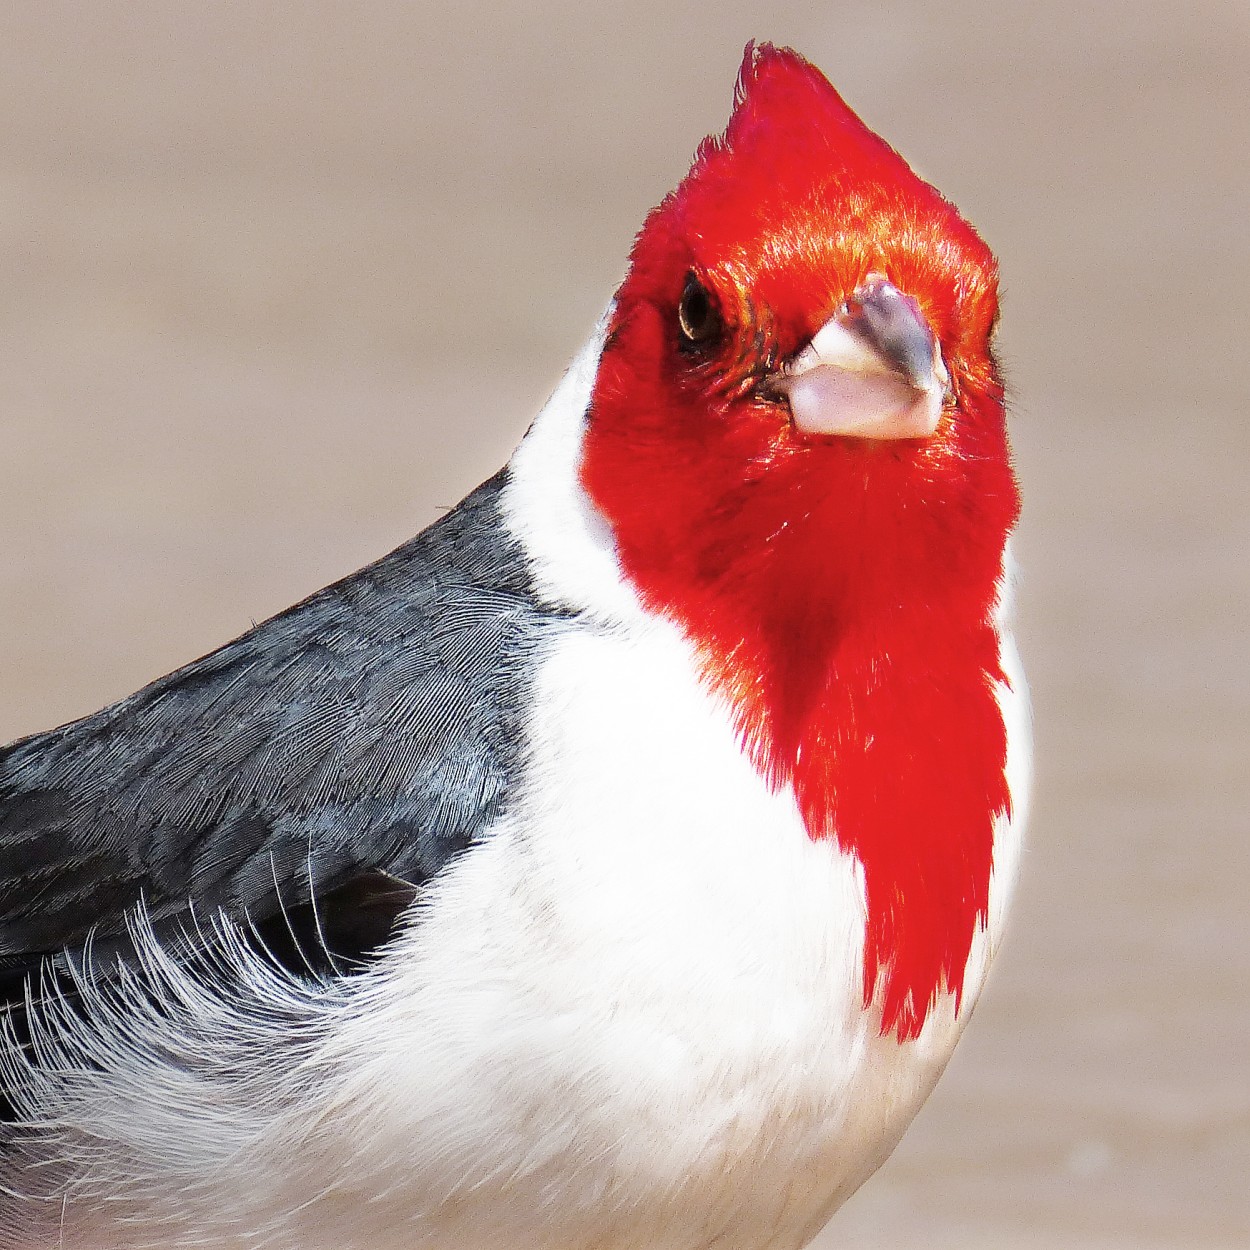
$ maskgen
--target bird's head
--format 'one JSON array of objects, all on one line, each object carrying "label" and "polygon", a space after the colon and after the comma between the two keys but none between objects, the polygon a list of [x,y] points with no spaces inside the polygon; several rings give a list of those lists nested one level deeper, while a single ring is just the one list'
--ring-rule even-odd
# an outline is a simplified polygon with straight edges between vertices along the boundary
[{"label": "bird's head", "polygon": [[996,264],[990,251],[958,211],[859,120],[819,71],[795,53],[765,45],[748,47],[725,135],[705,140],[686,179],[649,216],[633,247],[629,271],[617,295],[595,387],[584,451],[583,481],[614,528],[623,564],[644,595],[673,609],[706,591],[750,595],[752,584],[772,602],[771,570],[788,577],[796,560],[809,590],[813,578],[867,606],[875,586],[892,595],[899,576],[916,576],[918,561],[946,579],[970,548],[955,529],[964,524],[997,565],[1018,505],[1008,459],[1001,388],[990,345],[997,314]]},{"label": "bird's head", "polygon": [[1003,726],[991,692],[1001,675],[993,623],[1006,542],[1020,506],[1007,446],[1002,387],[990,344],[998,312],[996,260],[972,227],[854,114],[818,70],[792,51],[748,46],[727,130],[702,144],[689,174],[644,222],[612,310],[587,416],[581,460],[581,483],[612,530],[621,569],[647,608],[677,623],[695,645],[709,683],[727,700],[746,748],[773,785],[793,787],[813,837],[834,836],[864,863],[870,904],[864,993],[871,997],[885,977],[884,1025],[913,1036],[940,987],[959,989],[973,928],[985,916],[993,820],[1006,809]]}]

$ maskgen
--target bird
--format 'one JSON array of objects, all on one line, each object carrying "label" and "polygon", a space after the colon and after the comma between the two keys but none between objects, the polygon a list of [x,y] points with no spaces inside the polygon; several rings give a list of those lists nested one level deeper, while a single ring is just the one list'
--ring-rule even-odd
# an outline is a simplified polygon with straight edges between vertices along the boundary
[{"label": "bird", "polygon": [[108,708],[0,750],[0,1247],[411,1250],[415,1247],[724,1250],[805,1246],[888,1156],[941,1074],[984,986],[1017,875],[1030,773],[1028,693],[1011,633],[1011,539],[1021,507],[996,356],[997,262],[973,226],[856,115],[818,69],[794,50],[748,44],[725,131],[703,140],[683,181],[645,218],[607,311],[502,470],[400,548]]}]

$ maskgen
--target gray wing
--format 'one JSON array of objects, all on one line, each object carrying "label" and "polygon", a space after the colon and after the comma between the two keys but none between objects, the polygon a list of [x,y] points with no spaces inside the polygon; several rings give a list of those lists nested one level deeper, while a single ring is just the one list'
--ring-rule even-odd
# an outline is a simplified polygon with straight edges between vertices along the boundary
[{"label": "gray wing", "polygon": [[534,598],[525,556],[501,524],[501,473],[413,541],[215,651],[97,714],[0,750],[0,998],[13,994],[23,974],[54,952],[125,945],[127,913],[141,901],[157,931],[207,918],[219,908],[261,930],[295,932],[295,918],[311,907],[319,933],[328,925],[353,949],[370,944],[369,908],[392,893],[384,883],[420,885],[475,838],[505,805],[519,765],[518,722],[538,649],[559,617]]}]

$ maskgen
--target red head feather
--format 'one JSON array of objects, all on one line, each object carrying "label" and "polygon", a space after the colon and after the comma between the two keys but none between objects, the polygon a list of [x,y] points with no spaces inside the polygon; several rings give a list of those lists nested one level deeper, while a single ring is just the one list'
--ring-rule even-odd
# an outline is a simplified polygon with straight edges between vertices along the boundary
[{"label": "red head feather", "polygon": [[[973,934],[986,917],[994,819],[1006,810],[1005,733],[993,686],[1002,677],[993,619],[1005,540],[1019,509],[1005,435],[1002,391],[988,343],[997,312],[995,261],[983,242],[947,201],[862,123],[816,69],[791,51],[748,46],[728,127],[723,137],[705,140],[685,181],[647,218],[618,293],[592,400],[582,468],[584,484],[614,528],[621,564],[648,606],[676,621],[698,647],[708,683],[729,702],[750,757],[772,786],[792,787],[812,837],[832,837],[862,863],[867,895],[864,995],[882,1006],[882,1030],[915,1037],[940,991],[960,992]],[[953,393],[932,439],[873,441],[803,436],[762,383],[807,342],[870,274],[881,275],[915,300],[941,346]],[[708,294],[718,332],[694,348],[680,334],[678,309],[691,274]]]}]

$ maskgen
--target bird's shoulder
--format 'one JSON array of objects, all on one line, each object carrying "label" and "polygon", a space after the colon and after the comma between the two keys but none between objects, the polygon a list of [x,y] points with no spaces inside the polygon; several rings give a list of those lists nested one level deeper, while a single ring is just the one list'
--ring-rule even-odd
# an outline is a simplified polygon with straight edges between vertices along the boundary
[{"label": "bird's shoulder", "polygon": [[375,936],[369,906],[383,898],[382,915],[478,836],[505,803],[518,766],[518,723],[536,653],[561,612],[539,602],[522,548],[506,527],[501,501],[506,471],[491,479],[416,538],[205,656],[95,714],[0,749],[0,961],[22,973],[49,953],[125,941],[129,915],[140,902],[157,929],[221,911],[253,926],[269,926],[271,940],[281,947],[306,911],[322,942],[328,929],[355,953]]}]

